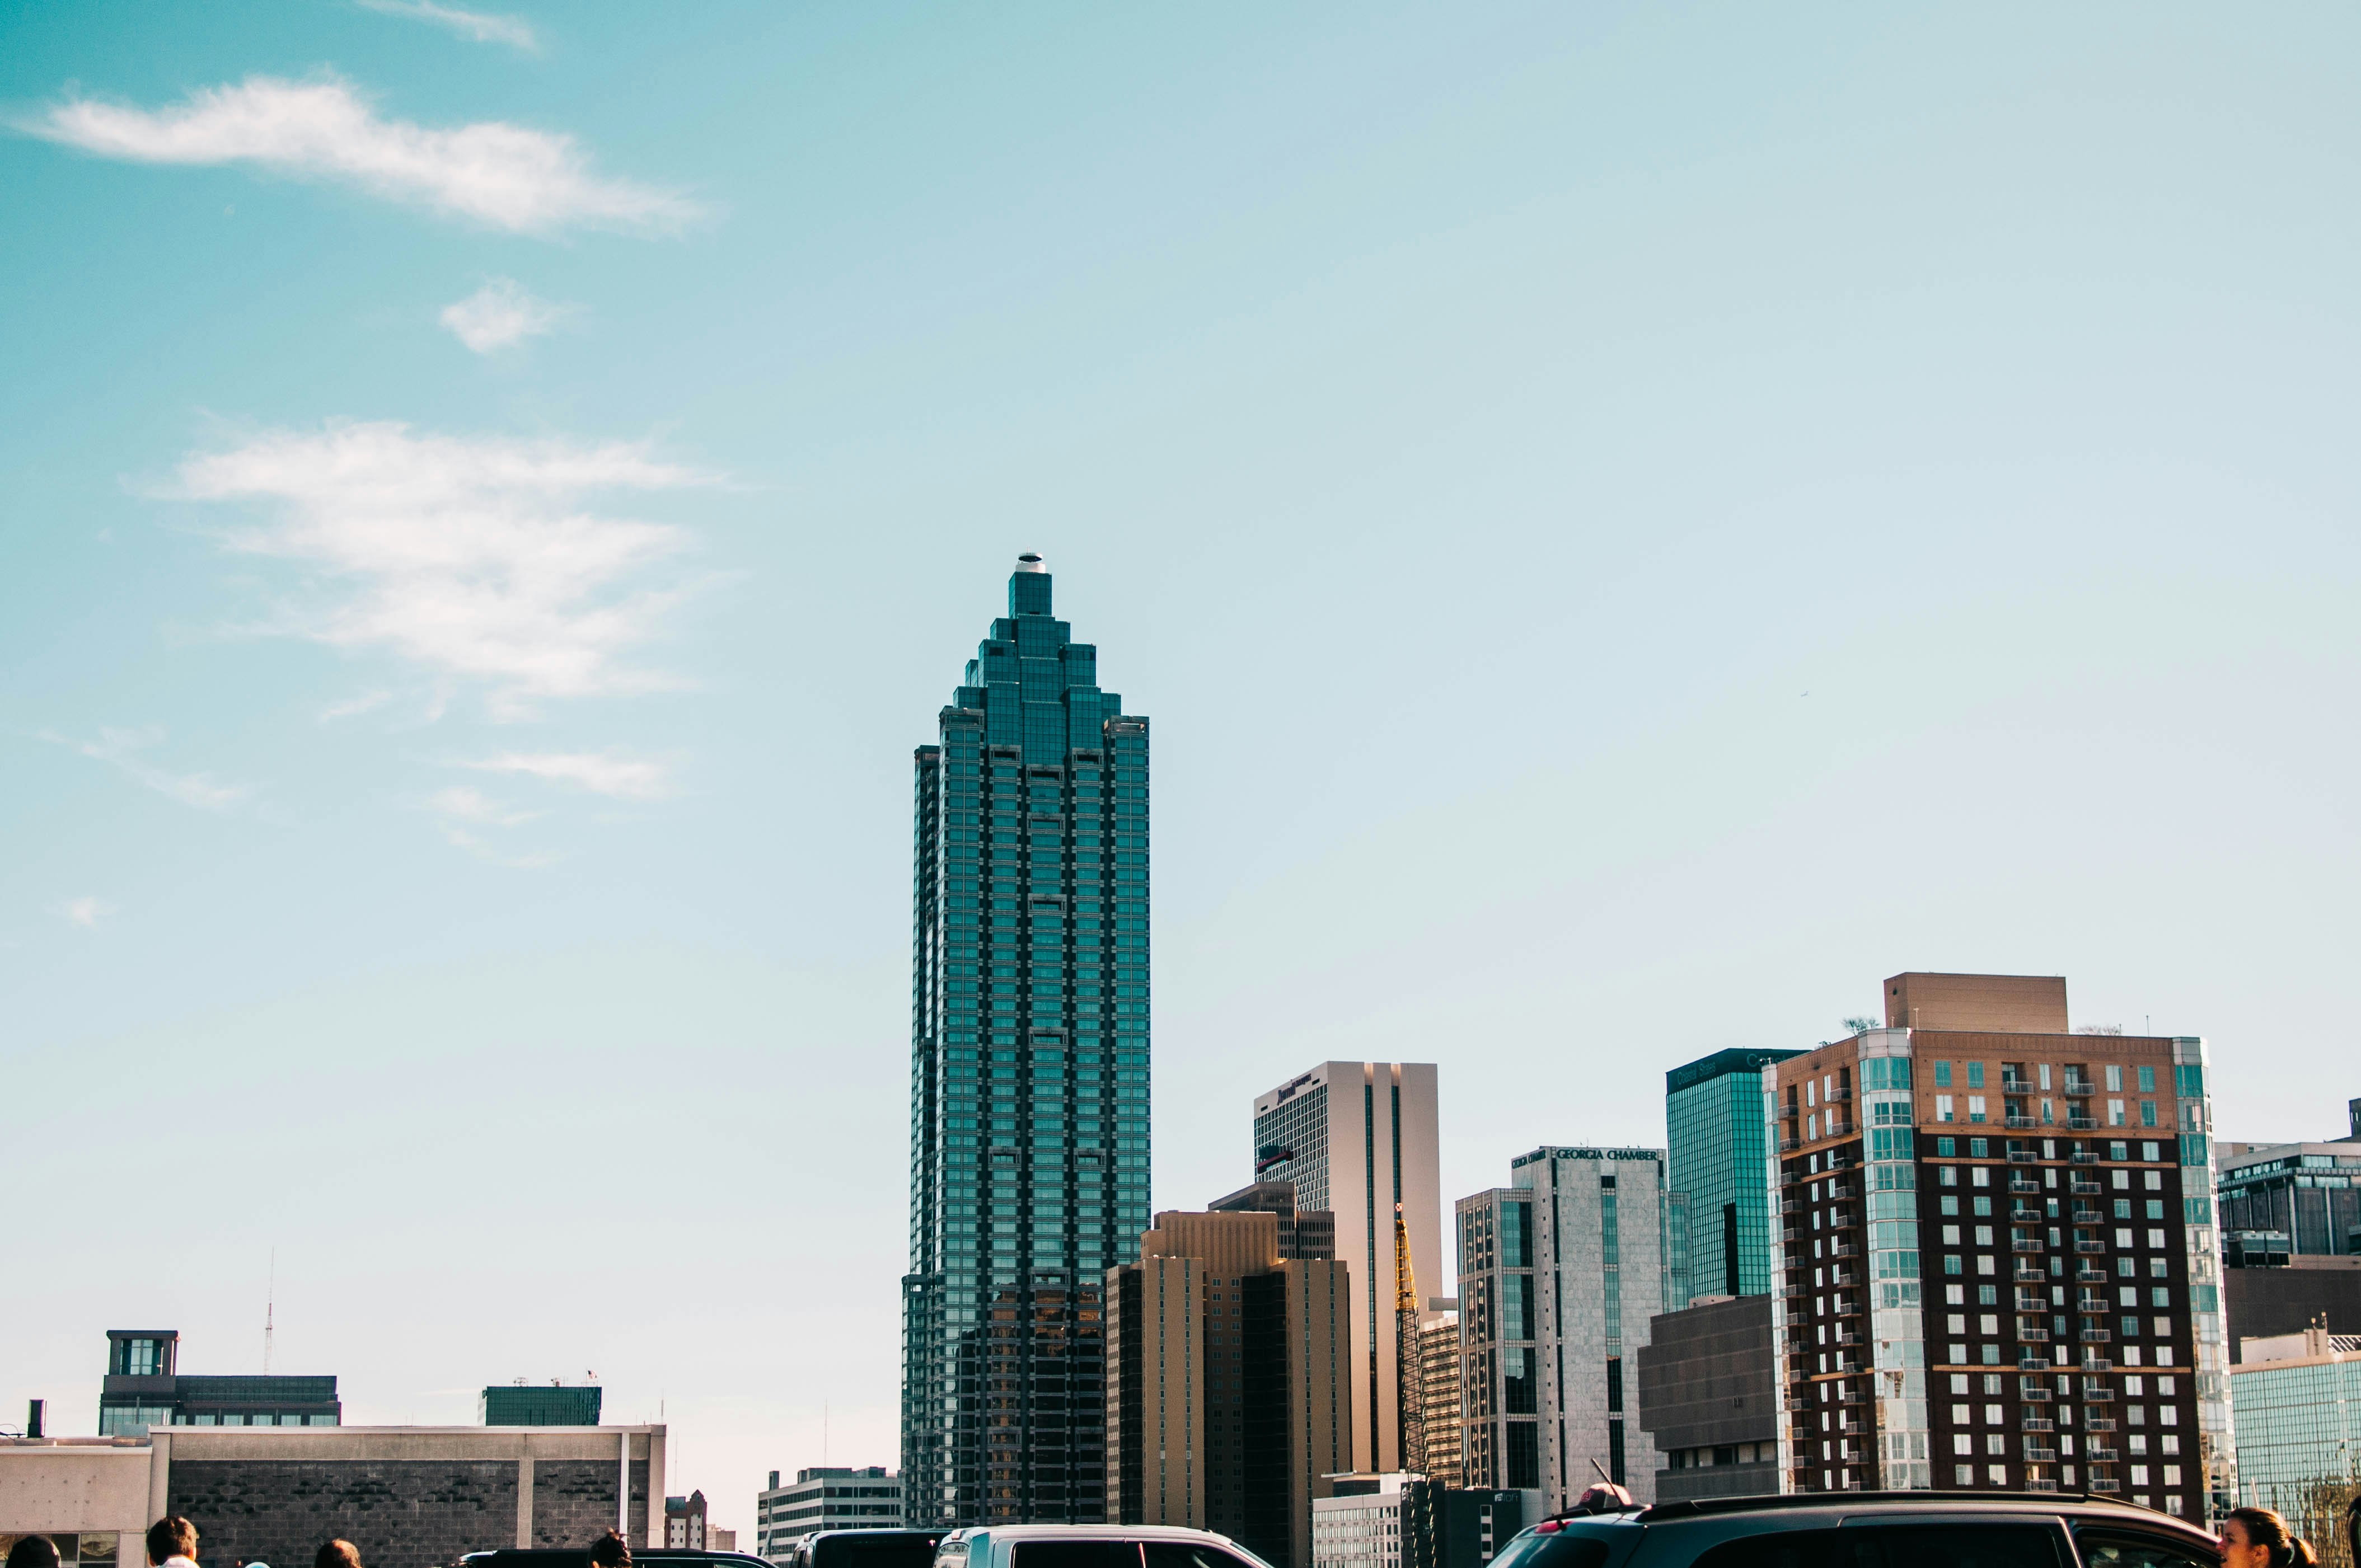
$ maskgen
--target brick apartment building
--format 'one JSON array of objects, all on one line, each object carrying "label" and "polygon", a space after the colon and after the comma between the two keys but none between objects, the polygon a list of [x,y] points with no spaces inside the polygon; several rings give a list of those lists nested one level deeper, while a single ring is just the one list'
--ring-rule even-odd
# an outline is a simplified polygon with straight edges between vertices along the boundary
[{"label": "brick apartment building", "polygon": [[2235,1486],[2229,1424],[2203,1041],[2070,1030],[2063,978],[1909,973],[1885,982],[1886,1025],[1763,1069],[1780,1243],[1773,1255],[1774,1335],[1784,1402],[1780,1459],[1789,1490],[1978,1487],[2107,1494],[2196,1519],[2232,1506]]}]

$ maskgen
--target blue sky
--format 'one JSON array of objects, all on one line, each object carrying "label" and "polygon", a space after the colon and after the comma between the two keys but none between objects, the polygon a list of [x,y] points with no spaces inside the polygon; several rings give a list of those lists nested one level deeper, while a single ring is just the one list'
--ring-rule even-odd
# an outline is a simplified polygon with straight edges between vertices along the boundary
[{"label": "blue sky", "polygon": [[484,1382],[600,1372],[615,1415],[674,1422],[676,1475],[742,1526],[763,1470],[834,1462],[892,1464],[905,1148],[908,762],[1029,547],[1111,685],[1156,721],[1158,1204],[1195,1206],[1244,1177],[1250,1095],[1330,1055],[1441,1062],[1447,1192],[1476,1190],[1540,1141],[1660,1140],[1662,1071],[1722,1046],[1816,1044],[1905,967],[2066,973],[2078,1020],[2208,1035],[2228,1136],[2341,1131],[2354,851],[2356,20],[2343,8],[1279,7],[237,6],[10,5],[0,23],[0,1086],[17,1128],[0,1410],[48,1396],[64,1431],[90,1430],[105,1327],[178,1324],[192,1371],[258,1365],[265,1273],[276,1247],[280,1368],[337,1371],[353,1420],[467,1420]]}]

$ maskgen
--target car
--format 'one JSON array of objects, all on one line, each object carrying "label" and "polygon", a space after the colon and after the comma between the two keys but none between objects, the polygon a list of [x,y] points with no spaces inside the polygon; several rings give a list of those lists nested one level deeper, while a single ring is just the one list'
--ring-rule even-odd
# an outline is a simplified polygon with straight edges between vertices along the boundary
[{"label": "car", "polygon": [[1521,1532],[1499,1550],[1488,1568],[2219,1568],[2215,1538],[2174,1516],[2086,1495],[1913,1491],[1807,1494],[1675,1502],[1598,1515],[1552,1517]]},{"label": "car", "polygon": [[950,1532],[939,1542],[933,1568],[1271,1568],[1268,1563],[1231,1539],[1213,1532],[1179,1527],[1116,1525],[1021,1525],[972,1527]]},{"label": "car", "polygon": [[939,1541],[949,1532],[945,1530],[873,1529],[818,1530],[798,1539],[786,1563],[788,1568],[931,1568]]},{"label": "car", "polygon": [[[460,1568],[589,1568],[589,1555],[588,1548],[495,1549],[467,1553],[459,1558]],[[697,1549],[633,1548],[631,1552],[632,1563],[655,1568],[775,1568],[767,1560],[753,1554]]]}]

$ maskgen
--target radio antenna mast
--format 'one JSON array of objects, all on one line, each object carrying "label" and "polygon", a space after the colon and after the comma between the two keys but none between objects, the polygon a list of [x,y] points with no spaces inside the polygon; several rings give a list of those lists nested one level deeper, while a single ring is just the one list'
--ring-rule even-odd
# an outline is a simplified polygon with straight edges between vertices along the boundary
[{"label": "radio antenna mast", "polygon": [[269,1254],[269,1269],[267,1285],[266,1319],[263,1351],[263,1372],[266,1376],[270,1374],[273,1347],[275,1304],[275,1245]]}]

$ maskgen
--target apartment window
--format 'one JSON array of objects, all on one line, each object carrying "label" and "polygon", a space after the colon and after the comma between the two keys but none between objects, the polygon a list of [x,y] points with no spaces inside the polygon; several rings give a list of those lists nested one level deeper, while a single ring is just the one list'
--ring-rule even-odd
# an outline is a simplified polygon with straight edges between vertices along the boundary
[{"label": "apartment window", "polygon": [[[2119,1127],[2126,1124],[2125,1102],[2120,1099],[2110,1099],[2107,1102],[2107,1125]],[[2115,1072],[2119,1069],[2109,1069]]]},{"label": "apartment window", "polygon": [[2137,1068],[2139,1091],[2145,1094],[2154,1093],[2156,1090],[2156,1072],[2153,1065],[2143,1065]]},{"label": "apartment window", "polygon": [[[1938,1094],[1936,1098],[1938,1122],[1949,1123],[1955,1120],[1955,1098],[1947,1094]],[[1953,1140],[1944,1139],[1943,1144],[1949,1144]],[[1942,1152],[1948,1154],[1952,1151],[1946,1147]]]},{"label": "apartment window", "polygon": [[2153,1101],[2142,1101],[2140,1104],[2141,1126],[2151,1128],[2158,1125],[2157,1103]]},{"label": "apartment window", "polygon": [[1969,1062],[1967,1066],[1967,1083],[1970,1088],[1985,1088],[1985,1076],[1983,1062]]},{"label": "apartment window", "polygon": [[1938,1060],[1934,1063],[1935,1074],[1935,1083],[1937,1087],[1949,1087],[1952,1083],[1952,1062],[1946,1060]]},{"label": "apartment window", "polygon": [[1970,1095],[1969,1100],[1969,1122],[1980,1124],[1987,1120],[1986,1105],[1986,1097],[1980,1095]]},{"label": "apartment window", "polygon": [[2105,1086],[2110,1092],[2121,1092],[2125,1086],[2124,1072],[2121,1065],[2110,1065],[2105,1068]]}]

